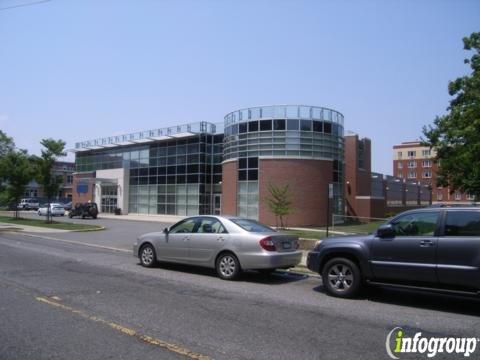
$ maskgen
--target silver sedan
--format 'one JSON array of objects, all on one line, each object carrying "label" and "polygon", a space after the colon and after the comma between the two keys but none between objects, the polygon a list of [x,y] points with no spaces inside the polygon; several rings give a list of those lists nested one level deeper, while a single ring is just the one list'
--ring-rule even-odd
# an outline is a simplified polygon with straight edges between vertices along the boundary
[{"label": "silver sedan", "polygon": [[194,265],[215,268],[220,278],[230,280],[237,278],[242,270],[258,270],[267,274],[277,268],[288,268],[296,266],[301,260],[302,253],[298,249],[298,237],[279,233],[273,229],[254,220],[236,217],[210,216],[196,216],[187,218],[160,232],[145,234],[139,237],[133,247],[133,255],[139,258],[142,265],[146,267],[152,267],[159,261]]}]

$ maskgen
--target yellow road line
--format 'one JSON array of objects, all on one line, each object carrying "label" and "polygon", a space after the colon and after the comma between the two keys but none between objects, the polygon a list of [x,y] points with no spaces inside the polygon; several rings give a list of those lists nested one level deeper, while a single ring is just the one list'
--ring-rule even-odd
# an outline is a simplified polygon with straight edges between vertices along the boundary
[{"label": "yellow road line", "polygon": [[99,317],[91,315],[81,310],[75,309],[71,307],[49,299],[44,297],[34,297],[38,301],[53,306],[72,313],[89,320],[106,325],[115,330],[127,335],[138,339],[148,344],[162,348],[174,353],[181,355],[193,360],[213,360],[208,356],[194,352],[175,344],[171,343],[146,335],[139,333],[134,330],[113,322],[108,321]]}]

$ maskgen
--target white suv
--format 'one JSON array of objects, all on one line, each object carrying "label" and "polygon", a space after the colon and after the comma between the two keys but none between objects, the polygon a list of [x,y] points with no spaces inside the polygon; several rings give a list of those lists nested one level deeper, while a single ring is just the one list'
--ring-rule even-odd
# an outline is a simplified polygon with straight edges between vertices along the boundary
[{"label": "white suv", "polygon": [[38,200],[31,198],[25,198],[23,199],[22,199],[19,205],[20,210],[21,209],[28,210],[36,210],[39,208],[39,204]]}]

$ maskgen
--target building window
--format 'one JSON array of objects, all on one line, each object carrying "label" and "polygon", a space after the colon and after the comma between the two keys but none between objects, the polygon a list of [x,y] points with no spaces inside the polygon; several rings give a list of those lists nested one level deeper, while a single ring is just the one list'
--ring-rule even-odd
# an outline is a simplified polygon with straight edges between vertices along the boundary
[{"label": "building window", "polygon": [[397,164],[397,168],[400,169],[404,168],[403,167],[403,163],[402,162],[398,162]]},{"label": "building window", "polygon": [[400,151],[396,153],[398,154],[397,155],[398,159],[402,159],[402,152]]},{"label": "building window", "polygon": [[408,178],[411,179],[415,179],[416,177],[416,172],[409,172],[408,174]]},{"label": "building window", "polygon": [[254,157],[249,158],[239,158],[238,165],[238,181],[254,181],[258,180],[258,158]]},{"label": "building window", "polygon": [[271,131],[272,129],[272,120],[261,120],[260,123],[260,131]]},{"label": "building window", "polygon": [[273,124],[274,130],[282,131],[285,130],[286,126],[286,121],[282,119],[275,119],[274,121],[273,119]]},{"label": "building window", "polygon": [[408,151],[408,157],[415,157],[416,155],[416,151]]},{"label": "building window", "polygon": [[403,174],[401,173],[399,173],[397,177],[399,178],[403,178]]},{"label": "building window", "polygon": [[364,169],[365,163],[365,155],[364,142],[358,142],[358,168],[360,169]]},{"label": "building window", "polygon": [[416,168],[416,161],[408,161],[408,168]]},{"label": "building window", "polygon": [[427,171],[423,172],[423,178],[431,178],[432,176],[430,171]]},{"label": "building window", "polygon": [[258,130],[258,121],[252,121],[248,123],[248,131],[251,132],[257,132]]},{"label": "building window", "polygon": [[422,150],[422,155],[423,157],[427,157],[431,155],[431,150]]},{"label": "building window", "polygon": [[258,219],[258,157],[251,157],[249,158],[239,158],[238,163],[238,182],[237,205],[237,215],[253,219]]},{"label": "building window", "polygon": [[466,199],[470,201],[474,201],[475,199],[475,195],[467,194],[466,197]]},{"label": "building window", "polygon": [[66,179],[66,183],[68,184],[72,184],[73,182],[73,176],[71,175],[67,175]]},{"label": "building window", "polygon": [[437,194],[437,199],[438,201],[442,201],[443,199],[443,193],[439,192]]},{"label": "building window", "polygon": [[422,163],[422,167],[427,168],[431,167],[432,165],[432,164],[431,160],[424,160]]},{"label": "building window", "polygon": [[461,200],[461,193],[457,192],[455,194],[455,200]]}]

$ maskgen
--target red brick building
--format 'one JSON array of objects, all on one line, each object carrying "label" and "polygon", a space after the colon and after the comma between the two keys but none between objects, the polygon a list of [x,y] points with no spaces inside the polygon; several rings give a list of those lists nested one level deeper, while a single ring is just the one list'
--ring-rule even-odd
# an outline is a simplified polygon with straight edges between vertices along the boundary
[{"label": "red brick building", "polygon": [[438,169],[438,165],[435,159],[436,154],[435,150],[422,145],[420,141],[409,141],[393,146],[393,172],[394,176],[410,181],[419,182],[426,185],[431,186],[432,192],[432,203],[470,203],[474,201],[474,197],[460,192],[453,192],[448,188],[436,186],[436,180]]}]

